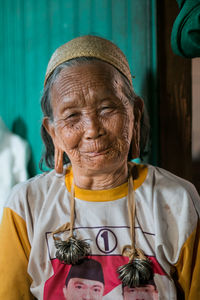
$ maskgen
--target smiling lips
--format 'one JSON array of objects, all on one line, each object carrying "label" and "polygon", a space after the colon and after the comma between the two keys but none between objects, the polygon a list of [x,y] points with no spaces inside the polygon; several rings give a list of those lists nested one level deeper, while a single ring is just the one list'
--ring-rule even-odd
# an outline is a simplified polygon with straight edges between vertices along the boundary
[{"label": "smiling lips", "polygon": [[89,156],[89,157],[93,157],[103,155],[107,153],[110,149],[111,148],[107,148],[107,149],[95,151],[87,151],[89,152],[86,151],[82,152],[83,154]]}]

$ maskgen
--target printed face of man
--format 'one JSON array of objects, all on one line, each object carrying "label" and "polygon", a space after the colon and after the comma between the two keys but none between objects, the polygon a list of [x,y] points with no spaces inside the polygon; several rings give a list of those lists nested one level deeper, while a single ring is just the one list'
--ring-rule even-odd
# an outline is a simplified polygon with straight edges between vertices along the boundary
[{"label": "printed face of man", "polygon": [[145,285],[145,286],[134,288],[124,287],[124,300],[158,300],[158,293],[154,286],[152,285]]},{"label": "printed face of man", "polygon": [[101,300],[103,296],[104,288],[104,286],[102,282],[98,281],[85,279],[79,278],[71,278],[67,286],[68,287],[64,287],[63,292],[66,300]]}]

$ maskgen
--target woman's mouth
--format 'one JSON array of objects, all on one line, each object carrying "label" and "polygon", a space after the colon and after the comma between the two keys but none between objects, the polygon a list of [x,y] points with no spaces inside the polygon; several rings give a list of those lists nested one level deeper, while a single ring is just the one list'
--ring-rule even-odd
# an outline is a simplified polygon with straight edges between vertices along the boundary
[{"label": "woman's mouth", "polygon": [[102,150],[95,151],[97,150],[94,151],[82,152],[83,154],[89,157],[94,157],[104,155],[111,149],[109,148]]}]

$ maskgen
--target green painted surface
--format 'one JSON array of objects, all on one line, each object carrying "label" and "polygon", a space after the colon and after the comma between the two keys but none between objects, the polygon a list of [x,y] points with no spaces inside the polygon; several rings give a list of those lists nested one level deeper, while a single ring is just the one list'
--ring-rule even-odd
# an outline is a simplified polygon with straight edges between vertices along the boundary
[{"label": "green painted surface", "polygon": [[157,119],[156,82],[156,39],[155,0],[48,0],[0,0],[1,9],[0,16],[0,114],[8,128],[28,140],[32,153],[29,169],[30,176],[40,172],[38,166],[42,150],[42,142],[40,136],[40,126],[42,118],[40,107],[40,100],[46,67],[51,54],[58,46],[77,36],[87,34],[96,34],[111,40],[119,46],[125,53],[129,61],[132,73],[135,77],[133,84],[136,92],[143,97],[152,116],[153,133],[153,154],[150,162],[156,164],[158,155],[157,150]]}]

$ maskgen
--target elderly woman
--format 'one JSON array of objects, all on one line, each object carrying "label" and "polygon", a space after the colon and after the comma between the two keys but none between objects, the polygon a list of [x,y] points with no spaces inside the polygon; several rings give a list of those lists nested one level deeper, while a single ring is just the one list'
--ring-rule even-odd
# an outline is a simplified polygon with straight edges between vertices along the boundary
[{"label": "elderly woman", "polygon": [[[131,75],[126,58],[119,48],[109,41],[95,36],[84,36],[75,39],[58,48],[51,58],[47,69],[42,100],[42,108],[44,115],[42,127],[42,135],[46,149],[44,158],[47,166],[54,169],[15,187],[8,200],[4,213],[0,234],[1,247],[0,252],[1,278],[0,299],[59,299],[76,300],[76,294],[81,299],[123,299],[123,288],[146,286],[149,280],[154,280],[159,299],[187,299],[191,300],[200,299],[200,260],[197,254],[199,246],[199,222],[200,203],[198,194],[191,184],[162,169],[148,165],[129,163],[128,159],[139,157],[139,148],[144,142],[143,102],[133,91]],[[79,265],[71,282],[73,291],[66,292],[66,282],[72,266]],[[92,260],[101,265],[101,272],[96,269],[86,273],[87,260]]]}]

